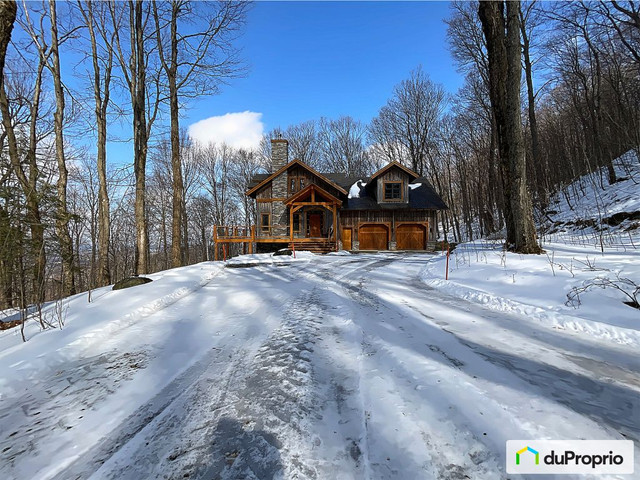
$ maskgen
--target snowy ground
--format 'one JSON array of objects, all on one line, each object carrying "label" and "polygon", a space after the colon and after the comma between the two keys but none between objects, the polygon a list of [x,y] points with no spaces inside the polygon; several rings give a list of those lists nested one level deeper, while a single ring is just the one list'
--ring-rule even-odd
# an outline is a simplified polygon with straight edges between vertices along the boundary
[{"label": "snowy ground", "polygon": [[64,329],[39,332],[35,324],[26,330],[30,340],[23,345],[15,329],[0,334],[0,479],[139,479],[143,478],[264,479],[487,479],[506,478],[504,450],[507,439],[631,439],[636,441],[635,470],[640,472],[640,359],[630,324],[602,321],[616,336],[597,335],[588,329],[559,329],[515,308],[498,311],[429,287],[423,282],[439,279],[441,259],[426,255],[353,255],[303,256],[295,262],[267,264],[259,256],[250,258],[256,267],[223,269],[218,261],[154,274],[152,283],[116,292],[104,289],[94,292],[94,302],[88,305],[84,294],[68,301]]},{"label": "snowy ground", "polygon": [[516,312],[536,322],[557,329],[565,329],[584,333],[597,338],[606,339],[640,349],[640,310],[624,303],[631,302],[634,294],[640,300],[640,264],[640,236],[636,236],[637,250],[629,244],[626,248],[607,247],[603,254],[598,246],[548,242],[543,244],[546,253],[539,255],[519,255],[504,251],[502,242],[478,241],[462,244],[452,252],[449,259],[449,280],[445,280],[446,256],[442,255],[428,264],[421,276],[427,285],[462,299],[481,304],[493,310],[507,313]]}]

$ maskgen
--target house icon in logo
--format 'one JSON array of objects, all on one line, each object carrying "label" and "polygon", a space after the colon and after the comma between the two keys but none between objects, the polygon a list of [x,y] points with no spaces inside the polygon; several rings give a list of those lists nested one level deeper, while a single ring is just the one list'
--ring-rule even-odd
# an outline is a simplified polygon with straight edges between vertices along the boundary
[{"label": "house icon in logo", "polygon": [[524,453],[524,452],[528,451],[534,454],[535,456],[535,464],[538,465],[539,463],[539,452],[535,450],[528,446],[527,446],[516,452],[516,465],[520,465],[520,454]]}]

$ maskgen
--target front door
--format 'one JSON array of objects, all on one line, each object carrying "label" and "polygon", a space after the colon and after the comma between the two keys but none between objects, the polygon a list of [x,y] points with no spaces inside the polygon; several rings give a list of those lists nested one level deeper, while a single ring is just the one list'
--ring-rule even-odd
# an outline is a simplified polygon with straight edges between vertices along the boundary
[{"label": "front door", "polygon": [[314,213],[309,215],[309,237],[321,237],[323,216],[321,213]]}]

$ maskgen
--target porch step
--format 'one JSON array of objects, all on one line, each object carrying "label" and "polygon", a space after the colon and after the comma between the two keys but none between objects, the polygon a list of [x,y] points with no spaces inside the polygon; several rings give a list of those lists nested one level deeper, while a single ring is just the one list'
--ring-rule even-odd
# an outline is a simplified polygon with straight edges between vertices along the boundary
[{"label": "porch step", "polygon": [[289,248],[294,248],[295,245],[295,251],[309,251],[314,253],[325,254],[335,250],[335,243],[331,241],[323,240],[317,240],[319,241],[294,242],[289,244]]}]

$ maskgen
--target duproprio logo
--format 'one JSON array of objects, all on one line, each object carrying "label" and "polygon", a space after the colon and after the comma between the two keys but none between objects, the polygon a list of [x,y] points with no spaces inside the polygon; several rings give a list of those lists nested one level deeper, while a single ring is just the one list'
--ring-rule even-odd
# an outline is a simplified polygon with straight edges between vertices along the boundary
[{"label": "duproprio logo", "polygon": [[634,474],[634,446],[633,441],[627,440],[540,440],[524,439],[522,440],[507,440],[506,445],[506,469],[509,474],[556,474],[560,473],[579,474]]},{"label": "duproprio logo", "polygon": [[520,450],[519,449],[516,453],[516,465],[520,465],[520,455],[525,452],[528,451],[535,455],[535,464],[538,465],[539,463],[539,452],[535,450],[528,446],[526,446]]}]

